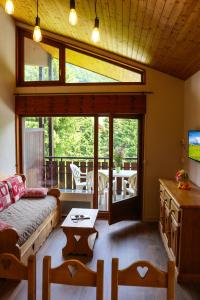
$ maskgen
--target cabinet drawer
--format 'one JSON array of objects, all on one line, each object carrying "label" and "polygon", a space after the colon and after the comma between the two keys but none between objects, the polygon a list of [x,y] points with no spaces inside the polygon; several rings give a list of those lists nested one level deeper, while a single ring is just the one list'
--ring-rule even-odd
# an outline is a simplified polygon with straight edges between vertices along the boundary
[{"label": "cabinet drawer", "polygon": [[176,222],[180,223],[181,216],[181,212],[177,206],[176,205],[174,201],[172,199],[171,204],[171,209],[172,215],[176,221]]},{"label": "cabinet drawer", "polygon": [[164,192],[164,196],[165,204],[170,210],[171,207],[171,198],[169,194],[168,194],[166,190]]},{"label": "cabinet drawer", "polygon": [[171,202],[171,198],[167,191],[165,190],[164,186],[160,185],[160,196],[161,200],[163,200],[165,204],[165,206],[169,208],[170,210]]},{"label": "cabinet drawer", "polygon": [[164,199],[164,195],[165,191],[164,187],[161,185],[160,186],[160,198],[163,199]]},{"label": "cabinet drawer", "polygon": [[180,265],[179,264],[179,250],[180,232],[180,225],[178,224],[172,214],[171,219],[171,232],[170,241],[171,239],[170,248],[171,254],[172,254],[176,262],[176,266]]}]

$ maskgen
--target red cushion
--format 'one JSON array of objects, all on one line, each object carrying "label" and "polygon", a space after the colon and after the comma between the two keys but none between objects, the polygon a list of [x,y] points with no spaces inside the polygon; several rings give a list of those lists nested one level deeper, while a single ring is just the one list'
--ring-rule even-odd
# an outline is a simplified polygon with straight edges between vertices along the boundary
[{"label": "red cushion", "polygon": [[11,199],[7,184],[4,182],[0,182],[0,211],[1,211],[5,208],[12,204],[12,199]]},{"label": "red cushion", "polygon": [[5,182],[7,183],[11,197],[13,203],[17,201],[23,196],[25,189],[25,185],[23,181],[21,176],[19,175],[15,175],[6,179]]},{"label": "red cushion", "polygon": [[48,190],[47,188],[26,188],[24,193],[22,197],[23,198],[42,198],[46,197]]},{"label": "red cushion", "polygon": [[5,222],[1,221],[0,222],[0,231],[2,231],[6,229],[12,228],[12,226],[11,226]]}]

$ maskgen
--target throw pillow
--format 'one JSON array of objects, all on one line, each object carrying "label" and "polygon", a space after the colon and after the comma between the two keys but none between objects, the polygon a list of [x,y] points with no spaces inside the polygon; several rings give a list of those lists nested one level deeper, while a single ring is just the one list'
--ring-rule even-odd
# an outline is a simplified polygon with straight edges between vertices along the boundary
[{"label": "throw pillow", "polygon": [[8,207],[8,206],[12,204],[12,199],[11,199],[7,184],[4,182],[0,182],[0,211],[4,210],[3,209]]},{"label": "throw pillow", "polygon": [[26,188],[24,193],[22,197],[23,198],[45,198],[47,194],[48,190],[47,188]]},{"label": "throw pillow", "polygon": [[21,176],[19,175],[15,175],[6,179],[5,182],[7,183],[11,197],[13,203],[17,201],[23,196],[25,189],[25,185],[23,181]]}]

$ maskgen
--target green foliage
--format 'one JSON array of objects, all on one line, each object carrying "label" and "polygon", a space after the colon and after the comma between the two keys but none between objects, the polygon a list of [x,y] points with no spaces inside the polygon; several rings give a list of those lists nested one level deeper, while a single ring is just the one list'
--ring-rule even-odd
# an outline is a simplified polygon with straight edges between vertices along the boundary
[{"label": "green foliage", "polygon": [[[59,80],[59,60],[55,58],[52,57],[51,64],[52,62],[51,69],[51,77],[50,79],[49,72],[49,66],[30,65],[25,65],[25,81],[42,81],[55,80]],[[41,79],[40,76],[40,70],[41,72]]]},{"label": "green foliage", "polygon": [[113,139],[113,147],[114,149],[118,147],[123,148],[125,157],[137,157],[137,151],[138,143],[137,139],[138,131],[138,121],[135,119],[121,119],[117,118],[119,119],[114,119],[113,126],[113,130],[114,134]]},{"label": "green foliage", "polygon": [[78,66],[73,65],[69,63],[66,63],[66,83],[79,83],[98,82],[115,82],[117,81],[113,79],[102,75],[89,70],[83,68]]},{"label": "green foliage", "polygon": [[[53,134],[54,156],[69,156],[94,157],[94,117],[52,117],[53,125]],[[113,128],[114,126],[113,146],[114,150],[117,148],[123,148],[124,157],[137,157],[137,151],[138,143],[137,139],[138,129],[138,121],[135,119],[119,119],[114,119]],[[99,117],[99,141],[98,145],[99,157],[109,157],[109,117]],[[45,137],[45,156],[49,156],[48,118],[43,118]],[[27,117],[25,123],[25,128],[39,128],[39,117]]]}]

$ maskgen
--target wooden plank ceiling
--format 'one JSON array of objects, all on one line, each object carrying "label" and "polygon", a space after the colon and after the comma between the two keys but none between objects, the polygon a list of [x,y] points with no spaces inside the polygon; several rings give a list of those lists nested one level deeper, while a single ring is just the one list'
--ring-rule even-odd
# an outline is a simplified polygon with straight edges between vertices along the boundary
[{"label": "wooden plank ceiling", "polygon": [[[100,20],[100,28],[101,40],[96,46],[137,61],[161,71],[175,76],[182,79],[186,79],[200,69],[200,0],[97,0],[97,14]],[[41,27],[46,30],[82,41],[88,44],[92,44],[91,39],[91,33],[94,23],[95,13],[94,4],[95,0],[76,0],[76,8],[78,16],[78,24],[74,27],[69,25],[68,21],[69,7],[69,1],[63,0],[39,0],[39,15],[41,19]],[[36,1],[32,0],[14,0],[15,8],[14,18],[28,24],[34,25],[36,12]],[[0,4],[4,6],[5,0],[0,0]]]}]

